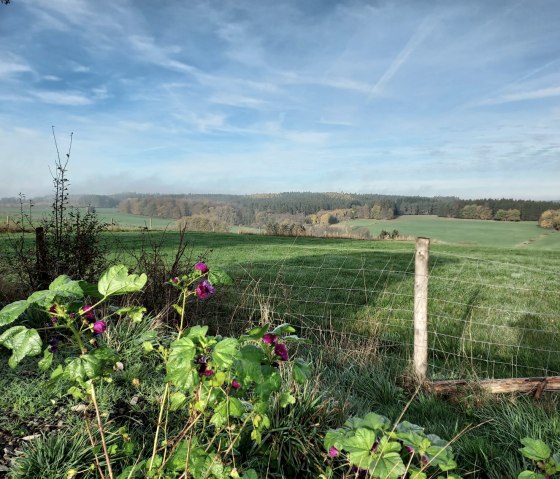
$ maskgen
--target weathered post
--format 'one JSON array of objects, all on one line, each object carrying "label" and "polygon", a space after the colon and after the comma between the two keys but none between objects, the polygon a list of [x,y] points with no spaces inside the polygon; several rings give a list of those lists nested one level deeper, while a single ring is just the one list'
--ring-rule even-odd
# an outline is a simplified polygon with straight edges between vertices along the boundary
[{"label": "weathered post", "polygon": [[428,278],[429,248],[430,240],[427,238],[417,238],[416,244],[415,265],[414,309],[414,372],[420,382],[426,381],[428,361],[428,324],[427,320],[428,304]]}]

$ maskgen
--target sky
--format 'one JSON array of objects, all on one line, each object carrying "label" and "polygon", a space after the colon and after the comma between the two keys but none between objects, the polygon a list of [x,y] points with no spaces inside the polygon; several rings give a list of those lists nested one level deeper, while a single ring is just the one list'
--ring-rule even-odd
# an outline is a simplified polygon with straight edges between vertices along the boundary
[{"label": "sky", "polygon": [[71,193],[252,193],[294,191],[324,191],[475,198],[496,197],[560,200],[560,3],[556,0],[495,1],[361,0],[161,0],[14,0],[0,9],[0,197],[44,195],[52,190],[50,171],[56,158],[52,127],[63,159],[74,134],[68,170]]}]

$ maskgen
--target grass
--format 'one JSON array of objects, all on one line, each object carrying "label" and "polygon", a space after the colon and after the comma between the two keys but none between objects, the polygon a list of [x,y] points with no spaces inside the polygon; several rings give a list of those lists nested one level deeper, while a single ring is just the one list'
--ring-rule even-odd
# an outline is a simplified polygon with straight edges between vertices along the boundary
[{"label": "grass", "polygon": [[[189,318],[194,322],[209,322],[215,331],[226,333],[266,321],[297,323],[300,334],[313,339],[306,351],[314,362],[323,397],[332,398],[345,413],[360,415],[372,410],[396,419],[412,396],[407,377],[412,341],[414,242],[377,241],[307,238],[284,238],[253,235],[194,233],[187,234],[192,257],[207,256],[209,265],[224,267],[236,280],[236,286],[221,289],[214,298],[204,303],[191,305]],[[431,378],[504,377],[560,373],[560,298],[558,294],[560,257],[552,242],[549,247],[516,246],[517,238],[506,246],[432,244],[430,255],[430,374]],[[459,437],[454,446],[460,464],[474,477],[491,478],[516,477],[524,464],[517,451],[523,436],[541,437],[558,450],[560,433],[560,408],[558,398],[546,394],[539,404],[526,397],[486,398],[477,394],[449,401],[426,394],[415,395],[403,419],[426,427],[426,431],[450,439],[471,425],[478,428]],[[113,384],[103,389],[100,401],[113,412],[110,417],[119,425],[139,422],[138,434],[144,433],[157,409],[157,380],[164,373],[150,369],[138,354],[138,346],[151,332],[143,328],[131,328],[114,329],[108,338],[127,360],[125,370],[117,375]],[[32,375],[15,380],[17,374],[5,376],[0,384],[5,391],[0,410],[18,409],[16,416],[6,416],[2,428],[17,432],[31,416],[48,417],[54,406],[40,389],[40,379]],[[178,241],[178,233],[121,233],[107,233],[104,238],[115,256],[133,266],[132,252],[137,252],[149,234],[161,240],[162,250],[171,258]],[[149,371],[137,390],[130,390],[133,379]],[[131,396],[140,396],[139,405],[130,407]],[[292,418],[278,417],[279,425]],[[0,250],[6,239],[0,235]],[[502,227],[505,223],[485,223]]]},{"label": "grass", "polygon": [[403,236],[423,236],[442,243],[470,246],[484,246],[500,248],[541,249],[560,251],[560,232],[539,228],[536,222],[507,222],[445,218],[434,216],[402,216],[392,220],[370,220],[358,219],[340,223],[337,227],[342,230],[349,229],[367,228],[373,236],[379,235],[382,230],[391,231],[395,229]]}]

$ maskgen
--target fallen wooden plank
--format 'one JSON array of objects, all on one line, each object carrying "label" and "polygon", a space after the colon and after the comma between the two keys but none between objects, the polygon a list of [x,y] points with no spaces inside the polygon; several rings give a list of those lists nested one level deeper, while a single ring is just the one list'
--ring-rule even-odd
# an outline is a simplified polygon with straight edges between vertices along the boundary
[{"label": "fallen wooden plank", "polygon": [[537,398],[545,391],[560,391],[560,376],[553,376],[551,377],[538,377],[503,379],[497,379],[476,381],[458,380],[435,381],[428,384],[428,388],[433,392],[437,394],[451,394],[458,393],[467,389],[480,390],[495,394],[518,393],[529,393],[533,392]]}]

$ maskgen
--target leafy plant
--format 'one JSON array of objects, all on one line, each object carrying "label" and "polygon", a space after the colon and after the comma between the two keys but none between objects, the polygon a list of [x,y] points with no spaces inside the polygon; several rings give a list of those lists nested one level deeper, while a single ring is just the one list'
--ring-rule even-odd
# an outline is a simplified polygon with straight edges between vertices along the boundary
[{"label": "leafy plant", "polygon": [[519,449],[519,452],[525,457],[531,460],[533,464],[532,470],[525,470],[519,474],[518,479],[548,479],[554,477],[560,477],[560,462],[560,451],[553,454],[549,446],[541,440],[530,438],[528,437],[520,440],[524,447]]},{"label": "leafy plant", "polygon": [[350,468],[351,474],[372,479],[396,479],[407,477],[414,479],[425,479],[429,477],[446,477],[450,479],[460,479],[460,476],[452,472],[457,466],[449,443],[436,435],[425,433],[423,428],[405,421],[393,425],[389,419],[384,416],[371,412],[362,418],[356,417],[349,419],[342,428],[329,431],[325,437],[324,444],[329,456],[339,463],[340,468]]}]

